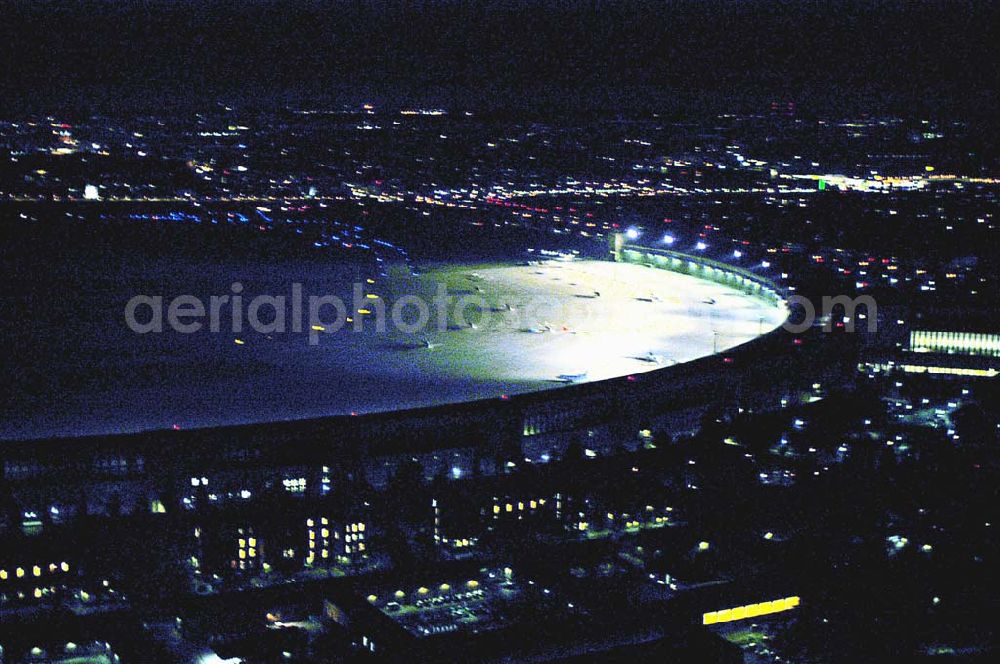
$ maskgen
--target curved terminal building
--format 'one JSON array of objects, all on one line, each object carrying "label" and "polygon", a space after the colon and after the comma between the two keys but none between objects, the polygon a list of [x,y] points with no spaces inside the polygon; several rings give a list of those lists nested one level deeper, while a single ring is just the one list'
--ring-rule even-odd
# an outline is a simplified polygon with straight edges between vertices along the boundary
[{"label": "curved terminal building", "polygon": [[[166,384],[167,393],[141,410],[123,400],[138,432],[105,431],[83,437],[43,436],[5,442],[4,478],[16,484],[28,481],[35,490],[67,473],[96,479],[129,477],[127,491],[96,482],[91,486],[95,510],[114,493],[126,508],[141,510],[161,497],[165,484],[183,486],[192,478],[238,470],[245,462],[317,483],[333,467],[350,465],[374,486],[384,485],[403,459],[420,458],[428,476],[502,473],[506,463],[537,463],[559,458],[571,442],[584,440],[594,455],[612,452],[617,445],[639,445],[652,429],[674,435],[694,430],[710,408],[774,408],[794,389],[792,377],[807,359],[802,348],[791,347],[780,326],[788,314],[778,286],[753,272],[701,257],[625,244],[619,238],[610,261],[542,261],[534,264],[435,268],[406,283],[411,292],[429,291],[443,281],[453,296],[481,298],[477,321],[409,335],[394,330],[331,337],[339,346],[316,345],[300,356],[249,342],[238,348],[263,366],[277,361],[272,353],[281,352],[284,366],[294,368],[299,386],[275,382],[240,395],[225,381],[214,385],[221,403],[242,403],[238,416],[171,427],[157,409],[183,403],[183,386]],[[266,404],[288,404],[290,394],[300,410],[271,418]],[[755,359],[769,353],[767,364]]]}]

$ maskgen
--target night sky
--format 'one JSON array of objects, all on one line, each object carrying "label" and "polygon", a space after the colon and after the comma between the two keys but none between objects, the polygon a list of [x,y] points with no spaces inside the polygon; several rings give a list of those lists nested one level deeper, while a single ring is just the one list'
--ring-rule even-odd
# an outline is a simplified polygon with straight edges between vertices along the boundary
[{"label": "night sky", "polygon": [[65,2],[5,0],[0,25],[0,82],[6,107],[40,110],[53,107],[196,107],[207,96],[260,105],[298,101],[462,104],[480,108],[560,111],[568,108],[690,109],[695,106],[750,110],[771,99],[791,99],[807,110],[955,109],[966,113],[989,114],[997,97],[1000,12],[995,1],[904,2],[719,0],[650,2],[497,2],[422,1],[400,2],[322,2],[151,0],[140,2],[89,0]]}]

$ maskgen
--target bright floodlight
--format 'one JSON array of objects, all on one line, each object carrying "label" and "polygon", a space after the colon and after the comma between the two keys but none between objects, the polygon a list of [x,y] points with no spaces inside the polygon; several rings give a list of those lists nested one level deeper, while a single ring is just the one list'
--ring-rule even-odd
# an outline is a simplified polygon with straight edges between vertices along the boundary
[{"label": "bright floodlight", "polygon": [[627,238],[633,240],[638,238],[640,234],[639,230],[635,228],[629,228],[626,232]]},{"label": "bright floodlight", "polygon": [[734,250],[733,253],[733,257],[738,259],[739,258],[742,256],[742,252],[739,250]]},{"label": "bright floodlight", "polygon": [[672,235],[668,234],[666,234],[663,238],[663,243],[668,245],[672,245],[674,243],[675,239]]},{"label": "bright floodlight", "polygon": [[764,260],[766,261],[762,261],[761,266],[763,268],[769,268],[771,264],[769,263],[771,262]]},{"label": "bright floodlight", "polygon": [[704,250],[707,248],[707,244],[703,242],[699,241],[696,245],[696,249],[700,250]]}]

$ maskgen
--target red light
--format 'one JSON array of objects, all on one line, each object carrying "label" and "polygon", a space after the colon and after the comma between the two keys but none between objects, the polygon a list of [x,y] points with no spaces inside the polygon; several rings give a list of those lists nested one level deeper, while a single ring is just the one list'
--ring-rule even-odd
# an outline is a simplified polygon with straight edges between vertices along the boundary
[{"label": "red light", "polygon": [[802,339],[798,338],[796,338],[793,340],[793,344],[797,346],[799,346],[803,344]]},{"label": "red light", "polygon": [[500,399],[505,401],[509,401],[510,398],[508,394],[501,394]]},{"label": "red light", "polygon": [[726,364],[734,364],[734,360],[731,356],[727,356],[723,358],[723,362]]},{"label": "red light", "polygon": [[628,374],[627,379],[629,382],[635,382],[637,379],[638,378],[634,375],[629,375]]}]

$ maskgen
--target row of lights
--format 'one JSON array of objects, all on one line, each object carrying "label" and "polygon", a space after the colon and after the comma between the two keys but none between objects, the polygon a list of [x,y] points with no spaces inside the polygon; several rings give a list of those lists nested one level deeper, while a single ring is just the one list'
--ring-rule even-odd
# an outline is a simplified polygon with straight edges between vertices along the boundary
[{"label": "row of lights", "polygon": [[[53,563],[48,566],[50,574],[58,571],[69,572],[69,563],[63,562],[58,565]],[[24,578],[27,574],[26,568],[18,567],[14,570],[14,577],[19,579]],[[31,574],[35,577],[40,577],[43,571],[42,567],[38,565],[34,565],[31,569]],[[0,569],[0,581],[6,581],[11,576],[6,569]]]},{"label": "row of lights", "polygon": [[[638,239],[642,232],[638,229],[633,227],[626,230],[625,234],[628,239],[633,240]],[[663,237],[661,242],[668,246],[673,246],[676,241],[676,237],[668,232]],[[698,241],[695,245],[695,249],[699,251],[704,251],[708,249],[708,244],[703,241]],[[744,254],[741,250],[735,249],[732,253],[732,258],[737,259],[742,258]],[[761,268],[769,268],[771,264],[767,261],[762,261]]]}]

